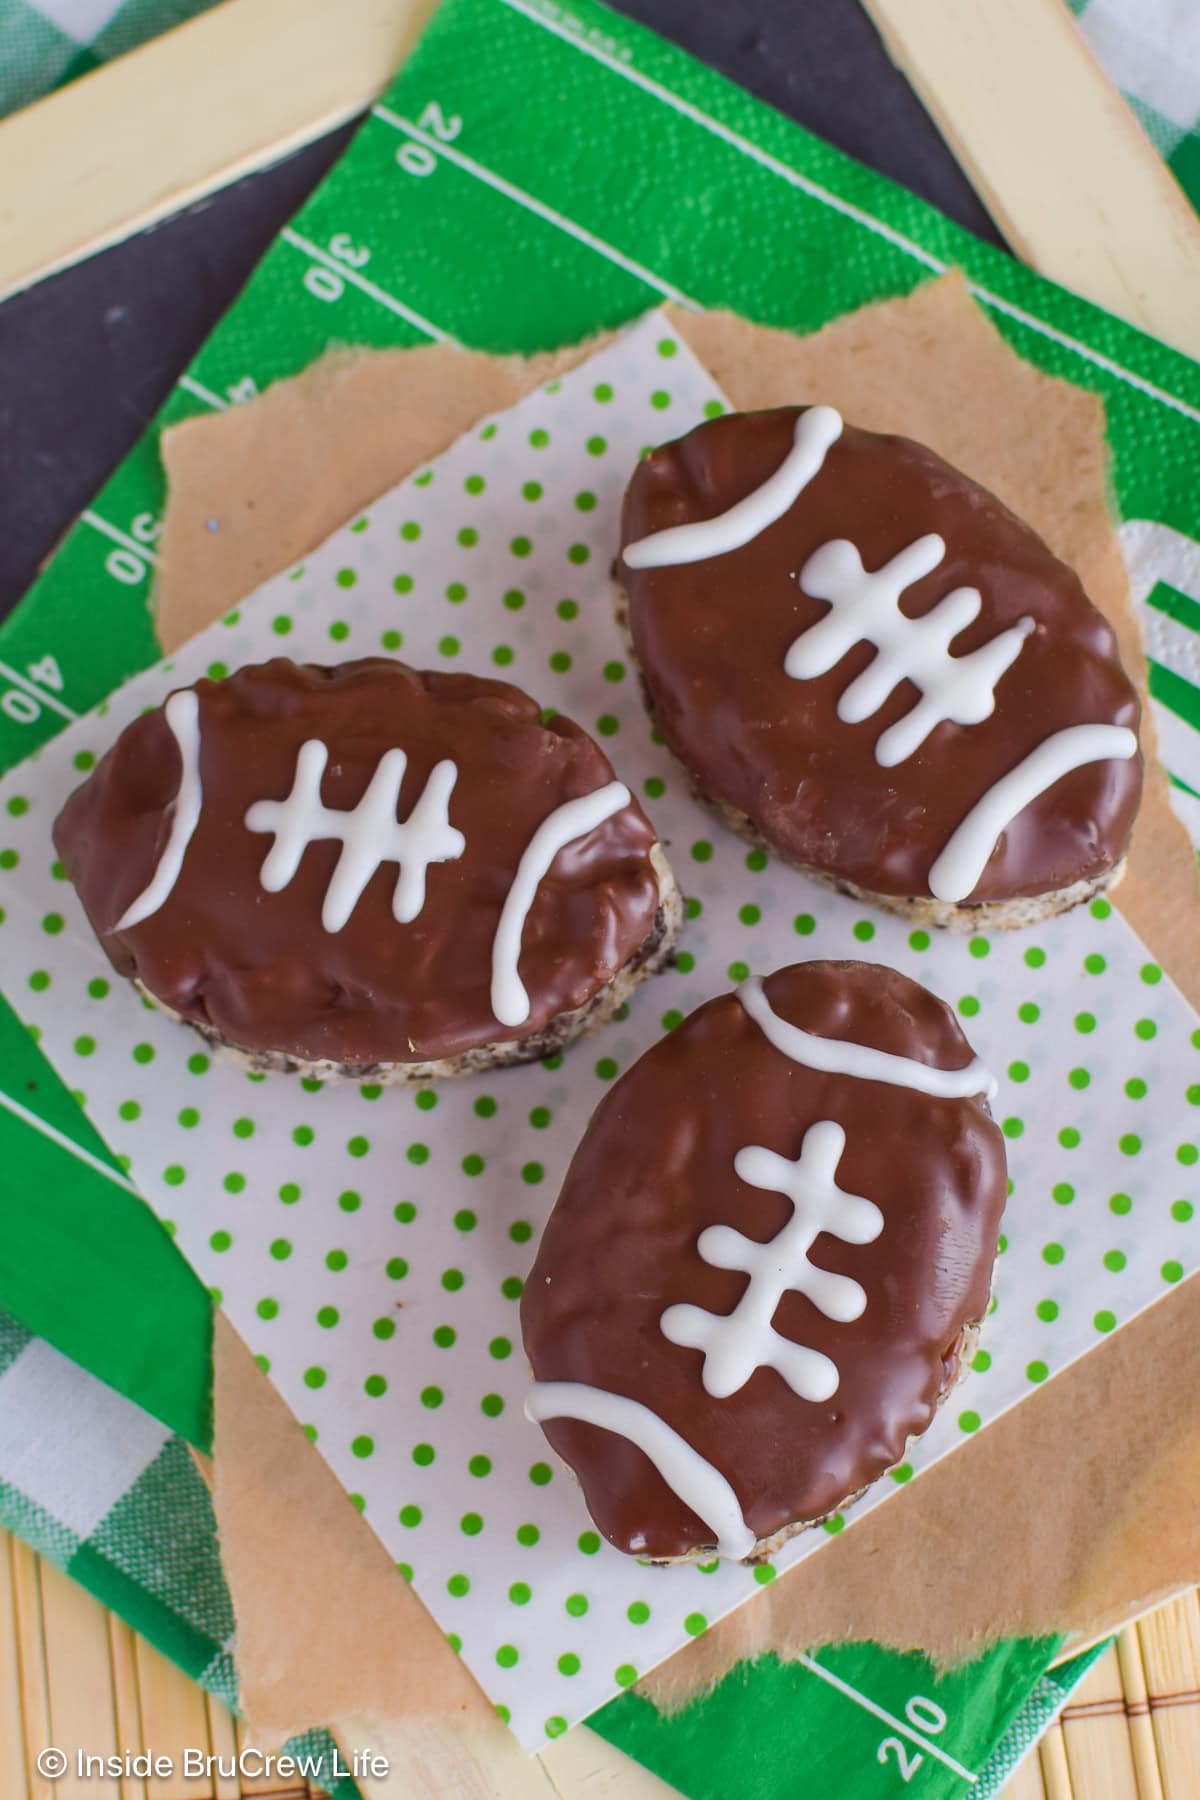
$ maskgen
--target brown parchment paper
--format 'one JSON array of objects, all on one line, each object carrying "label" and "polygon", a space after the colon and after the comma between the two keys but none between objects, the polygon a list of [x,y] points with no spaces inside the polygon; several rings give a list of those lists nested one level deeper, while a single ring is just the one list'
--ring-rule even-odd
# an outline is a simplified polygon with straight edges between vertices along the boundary
[{"label": "brown parchment paper", "polygon": [[[1072,1630],[1091,1636],[1200,1576],[1200,1280],[1185,1284],[805,1563],[782,1577],[641,1684],[659,1704],[678,1704],[744,1656],[859,1637],[956,1661],[998,1635]],[[216,1508],[237,1619],[243,1706],[255,1727],[273,1737],[314,1723],[368,1721],[400,1748],[412,1793],[443,1793],[449,1754],[467,1793],[518,1793],[528,1767],[434,1624],[225,1321],[216,1341]],[[824,399],[867,428],[900,431],[926,442],[998,493],[1074,566],[1118,632],[1127,666],[1145,681],[1141,649],[1108,506],[1101,401],[1020,361],[951,276],[799,338],[723,315],[674,314],[674,322],[739,407]],[[226,610],[474,423],[591,351],[591,344],[529,363],[435,348],[334,356],[244,408],[181,425],[163,441],[170,486],[157,595],[159,636],[168,649]],[[1196,862],[1157,773],[1150,779],[1119,906],[1190,998],[1200,1007]]]}]

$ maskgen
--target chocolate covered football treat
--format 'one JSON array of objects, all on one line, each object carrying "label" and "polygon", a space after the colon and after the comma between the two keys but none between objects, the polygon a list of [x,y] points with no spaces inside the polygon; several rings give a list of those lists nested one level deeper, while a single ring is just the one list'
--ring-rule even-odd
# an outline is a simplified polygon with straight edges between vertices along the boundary
[{"label": "chocolate covered football treat", "polygon": [[945,1004],[892,969],[855,962],[807,962],[707,1002],[649,1050],[603,1098],[575,1154],[523,1293],[521,1326],[535,1381],[526,1408],[578,1478],[596,1525],[617,1548],[658,1561],[767,1555],[796,1530],[829,1516],[901,1460],[963,1368],[986,1310],[1006,1183],[1004,1140],[986,1105],[994,1086]]},{"label": "chocolate covered football treat", "polygon": [[421,672],[380,657],[326,668],[278,660],[180,690],[129,726],[60,813],[54,834],[58,854],[113,965],[173,1013],[253,1066],[386,1080],[421,1080],[541,1056],[609,1017],[636,983],[667,959],[679,926],[680,897],[651,825],[594,741],[565,717],[543,722],[537,703],[512,685],[471,675]]},{"label": "chocolate covered football treat", "polygon": [[848,427],[830,406],[718,416],[639,462],[623,506],[620,602],[655,722],[701,794],[734,829],[840,889],[923,922],[972,928],[1021,925],[1073,906],[1119,878],[1141,792],[1137,695],[1119,660],[1114,635],[1073,572],[993,496],[916,442]]}]

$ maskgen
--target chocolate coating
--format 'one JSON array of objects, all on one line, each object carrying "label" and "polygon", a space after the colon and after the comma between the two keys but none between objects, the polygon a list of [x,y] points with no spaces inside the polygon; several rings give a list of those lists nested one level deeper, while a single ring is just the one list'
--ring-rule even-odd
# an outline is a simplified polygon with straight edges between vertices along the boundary
[{"label": "chocolate coating", "polygon": [[[908,1440],[928,1428],[939,1396],[955,1375],[960,1333],[985,1314],[1006,1184],[1004,1140],[981,1098],[931,1098],[908,1088],[809,1070],[773,1047],[733,993],[706,1003],[646,1053],[605,1096],[575,1154],[525,1287],[521,1310],[525,1344],[536,1380],[584,1382],[642,1402],[661,1416],[729,1480],[759,1541],[796,1522],[824,1517],[902,1458]],[[723,1316],[733,1310],[747,1286],[747,1275],[704,1262],[696,1246],[702,1230],[720,1222],[764,1243],[784,1226],[793,1211],[785,1195],[749,1186],[733,1172],[736,1153],[757,1144],[794,1160],[809,1127],[823,1119],[840,1123],[847,1137],[836,1173],[837,1186],[875,1202],[885,1219],[875,1242],[856,1246],[824,1233],[812,1244],[811,1262],[859,1281],[868,1299],[858,1320],[837,1324],[794,1289],[784,1294],[773,1319],[777,1332],[834,1358],[841,1380],[830,1402],[806,1402],[770,1367],[759,1367],[731,1397],[713,1399],[701,1385],[702,1352],[669,1342],[659,1323],[666,1307],[687,1302]],[[896,970],[861,963],[809,962],[778,970],[763,985],[775,1013],[819,1036],[851,1040],[945,1070],[969,1064],[971,1050],[950,1008]],[[596,1525],[617,1547],[664,1560],[711,1546],[713,1533],[675,1496],[643,1453],[623,1437],[561,1418],[543,1426],[551,1444],[577,1474]]]},{"label": "chocolate coating", "polygon": [[[649,855],[656,833],[635,801],[557,856],[539,887],[524,928],[519,969],[530,999],[529,1017],[516,1029],[499,1025],[490,1007],[491,941],[523,850],[551,810],[614,779],[606,756],[578,725],[558,716],[543,724],[537,703],[510,684],[464,674],[418,672],[390,659],[373,658],[327,668],[276,661],[243,669],[222,682],[198,681],[203,806],[177,882],[160,909],[126,930],[114,926],[148,882],[167,837],[182,767],[179,751],[160,708],[133,721],[64,807],[54,827],[58,854],[111,961],[179,1014],[236,1046],[352,1065],[431,1060],[535,1034],[557,1015],[588,1003],[654,930],[660,892]],[[407,924],[391,915],[396,863],[378,866],[343,929],[331,934],[321,924],[322,901],[342,847],[336,840],[310,842],[290,883],[276,894],[262,889],[259,872],[273,840],[244,826],[250,804],[290,794],[299,747],[313,737],[330,749],[320,797],[331,809],[357,806],[384,752],[396,746],[408,753],[397,816],[406,819],[437,761],[450,757],[459,767],[448,816],[467,841],[461,858],[429,866],[424,908]]]},{"label": "chocolate coating", "polygon": [[[987,790],[1055,730],[1087,722],[1138,728],[1139,699],[1120,663],[1114,635],[1070,568],[996,498],[917,443],[846,427],[811,482],[785,514],[739,550],[681,566],[619,571],[629,597],[632,638],[657,725],[706,795],[747,814],[765,841],[791,860],[883,896],[927,897],[929,869],[954,829]],[[942,564],[910,587],[900,603],[906,616],[921,617],[956,586],[977,587],[983,601],[979,616],[952,641],[955,656],[969,652],[1028,615],[1036,624],[1013,665],[998,679],[993,715],[971,727],[941,722],[907,760],[887,769],[875,759],[876,738],[917,703],[918,689],[905,679],[866,721],[846,725],[835,714],[840,695],[874,657],[873,646],[860,641],[824,676],[797,681],[784,672],[790,643],[830,610],[801,590],[797,575],[818,545],[847,538],[873,571],[925,533],[939,533],[947,547]],[[969,900],[991,902],[1052,892],[1110,870],[1126,850],[1142,787],[1141,758],[1091,763],[1064,776],[1020,813],[1000,838]],[[639,462],[625,498],[621,546],[668,527],[716,516],[758,488],[785,461],[802,407],[708,421]]]}]

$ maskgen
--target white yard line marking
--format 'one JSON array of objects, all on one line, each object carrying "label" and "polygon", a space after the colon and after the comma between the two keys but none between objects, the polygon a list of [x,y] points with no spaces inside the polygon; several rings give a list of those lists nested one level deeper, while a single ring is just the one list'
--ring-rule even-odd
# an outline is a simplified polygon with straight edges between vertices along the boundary
[{"label": "white yard line marking", "polygon": [[22,689],[39,702],[48,706],[67,720],[76,721],[80,715],[55,696],[5,662],[0,662],[0,676]]},{"label": "white yard line marking", "polygon": [[156,553],[147,545],[131,537],[90,509],[85,509],[80,516],[83,521],[148,563],[157,564],[158,559]]},{"label": "white yard line marking", "polygon": [[282,239],[314,260],[322,264],[344,281],[356,287],[434,341],[456,345],[456,340],[430,321],[343,262],[289,227],[284,227],[280,234]]},{"label": "white yard line marking", "polygon": [[222,411],[228,410],[229,403],[203,384],[188,374],[183,374],[178,379],[176,385],[184,389],[214,409]]},{"label": "white yard line marking", "polygon": [[[795,187],[895,246],[936,273],[946,273],[950,266],[916,242],[813,181],[663,85],[547,17],[526,0],[498,0],[502,4],[606,67]],[[1200,410],[977,283],[968,282],[969,291],[980,301],[1195,422],[1200,422]]]},{"label": "white yard line marking", "polygon": [[381,104],[371,108],[375,117],[421,144],[439,157],[443,157],[514,202],[575,239],[647,285],[690,310],[700,310],[699,304],[672,284],[574,221],[452,146],[427,133],[407,119]]},{"label": "white yard line marking", "polygon": [[896,1717],[806,1653],[800,1653],[796,1659],[811,1672],[898,1732],[902,1733],[925,1752],[931,1755],[972,1785],[977,1783],[978,1777],[905,1720]]},{"label": "white yard line marking", "polygon": [[23,1122],[115,1184],[141,1199],[139,1191],[125,1175],[79,1144],[0,1088],[0,1105]]}]

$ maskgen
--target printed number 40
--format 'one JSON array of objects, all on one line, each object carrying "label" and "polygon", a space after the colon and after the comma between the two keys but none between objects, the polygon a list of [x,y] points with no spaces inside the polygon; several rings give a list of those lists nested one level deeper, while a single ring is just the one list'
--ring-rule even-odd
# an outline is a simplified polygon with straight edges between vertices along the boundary
[{"label": "printed number 40", "polygon": [[[446,116],[435,100],[429,103],[419,115],[418,122],[422,129],[442,142],[451,143],[461,132],[463,121],[459,115]],[[405,172],[418,177],[425,177],[432,173],[437,163],[437,155],[426,145],[410,139],[396,151],[396,161]]]},{"label": "printed number 40", "polygon": [[[924,1755],[905,1744],[901,1738],[892,1736],[883,1740],[878,1746],[877,1761],[884,1766],[894,1756],[904,1783],[908,1784],[924,1761]],[[920,1696],[915,1696],[906,1703],[905,1713],[909,1723],[916,1729],[933,1737],[945,1729],[947,1718],[945,1712],[933,1702]]]}]

